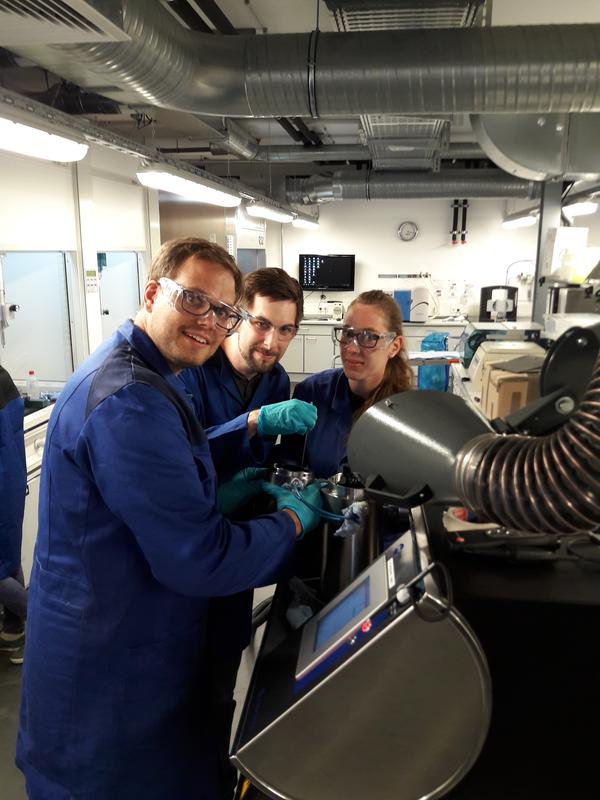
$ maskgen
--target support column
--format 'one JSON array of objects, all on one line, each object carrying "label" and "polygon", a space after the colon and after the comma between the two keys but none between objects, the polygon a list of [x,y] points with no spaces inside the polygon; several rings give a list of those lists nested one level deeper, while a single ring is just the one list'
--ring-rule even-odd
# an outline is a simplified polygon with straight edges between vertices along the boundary
[{"label": "support column", "polygon": [[545,182],[542,189],[538,234],[532,313],[532,320],[543,325],[543,316],[546,311],[548,290],[548,276],[544,275],[543,268],[545,261],[545,252],[547,247],[548,231],[552,228],[560,227],[561,221],[561,208],[562,180],[551,182]]}]

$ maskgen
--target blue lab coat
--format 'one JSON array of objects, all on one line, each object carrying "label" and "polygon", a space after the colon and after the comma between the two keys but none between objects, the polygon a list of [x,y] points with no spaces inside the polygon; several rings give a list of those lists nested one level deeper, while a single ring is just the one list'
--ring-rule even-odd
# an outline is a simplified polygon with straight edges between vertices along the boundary
[{"label": "blue lab coat", "polygon": [[24,403],[7,371],[0,366],[0,579],[14,576],[19,569],[21,561],[22,526],[27,482],[23,427]]},{"label": "blue lab coat", "polygon": [[[219,349],[202,367],[182,371],[180,375],[191,398],[199,420],[207,435],[219,482],[225,481],[243,468],[249,466],[262,466],[266,462],[277,437],[256,435],[250,439],[247,430],[247,416],[249,412],[267,404],[288,400],[290,396],[290,380],[284,369],[278,364],[270,371],[261,375],[249,404],[245,405],[234,380],[230,364],[223,350]],[[226,658],[243,650],[251,640],[252,591],[214,599],[211,603],[211,630],[214,650]],[[238,621],[237,636],[223,636],[223,622],[233,615]]]},{"label": "blue lab coat", "polygon": [[226,480],[244,467],[264,465],[277,437],[271,436],[255,436],[250,439],[247,432],[247,413],[264,405],[290,399],[290,386],[289,377],[281,365],[277,364],[269,372],[262,374],[249,405],[245,406],[235,383],[229,361],[221,348],[201,367],[182,371],[180,375],[193,402],[198,418],[208,437],[214,465],[220,481]]},{"label": "blue lab coat", "polygon": [[[307,436],[304,464],[309,466],[318,478],[328,478],[340,471],[347,458],[347,443],[352,424],[352,412],[351,394],[348,381],[342,369],[330,369],[311,375],[295,387],[293,397],[315,404],[318,414],[316,425]],[[292,463],[301,463],[305,437],[296,436],[283,437],[281,460]]]},{"label": "blue lab coat", "polygon": [[31,583],[17,763],[26,775],[29,800],[181,800],[215,800],[215,757],[207,718],[206,659],[205,649],[208,597],[228,594],[275,581],[294,549],[294,525],[288,514],[276,513],[234,526],[215,509],[216,479],[208,444],[181,384],[150,339],[129,320],[74,373],[57,402],[49,424],[41,479],[39,531]]}]

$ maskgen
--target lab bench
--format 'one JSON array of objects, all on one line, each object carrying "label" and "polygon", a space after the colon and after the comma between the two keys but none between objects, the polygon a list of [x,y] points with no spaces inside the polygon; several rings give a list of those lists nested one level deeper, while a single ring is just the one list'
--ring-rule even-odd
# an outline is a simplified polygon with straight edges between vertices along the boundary
[{"label": "lab bench", "polygon": [[600,565],[571,560],[563,548],[558,554],[560,560],[527,562],[453,552],[443,531],[440,506],[427,506],[424,517],[433,559],[442,561],[451,575],[455,605],[472,626],[486,654],[492,678],[493,708],[490,730],[480,757],[462,782],[446,796],[449,800],[564,800],[574,797],[595,797],[598,792],[597,758],[595,736],[600,700],[598,673],[600,646],[597,630],[600,617]]}]

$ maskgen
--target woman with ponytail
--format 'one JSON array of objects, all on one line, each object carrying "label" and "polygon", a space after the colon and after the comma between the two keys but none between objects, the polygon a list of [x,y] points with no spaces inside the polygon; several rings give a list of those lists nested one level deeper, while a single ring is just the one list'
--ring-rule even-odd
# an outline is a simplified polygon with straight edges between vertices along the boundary
[{"label": "woman with ponytail", "polygon": [[412,376],[404,346],[400,308],[391,296],[378,289],[361,293],[350,305],[342,326],[334,328],[335,339],[339,342],[342,368],[327,370],[308,377],[295,388],[294,397],[315,404],[318,412],[317,423],[307,437],[305,451],[303,436],[284,437],[278,460],[299,465],[304,451],[304,466],[310,467],[318,478],[326,478],[340,471],[346,461],[347,440],[353,423],[372,405],[385,398],[411,388]]}]

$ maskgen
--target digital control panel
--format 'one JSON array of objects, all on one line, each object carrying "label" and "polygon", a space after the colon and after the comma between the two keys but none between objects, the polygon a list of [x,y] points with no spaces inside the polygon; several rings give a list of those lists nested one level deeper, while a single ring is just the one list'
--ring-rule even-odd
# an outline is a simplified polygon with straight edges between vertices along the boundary
[{"label": "digital control panel", "polygon": [[352,583],[303,627],[295,678],[300,680],[339,650],[354,646],[374,630],[383,617],[380,612],[396,599],[396,588],[414,576],[414,565],[403,557],[405,534]]}]

